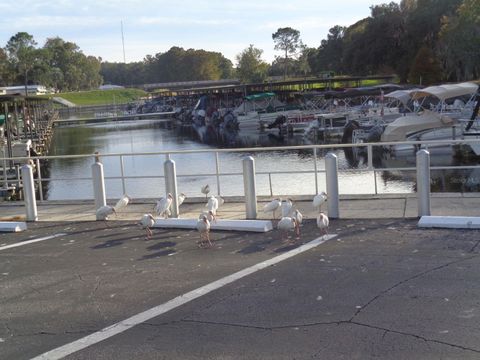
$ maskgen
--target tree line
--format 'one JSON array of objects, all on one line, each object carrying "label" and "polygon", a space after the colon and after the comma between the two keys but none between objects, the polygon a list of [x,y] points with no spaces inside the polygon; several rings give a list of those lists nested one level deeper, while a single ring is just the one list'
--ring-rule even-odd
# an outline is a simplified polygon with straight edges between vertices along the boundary
[{"label": "tree line", "polygon": [[309,56],[309,63],[313,72],[328,70],[358,75],[389,73],[396,73],[402,82],[430,84],[442,81],[462,81],[480,78],[480,0],[403,0],[398,4],[393,2],[371,7],[371,15],[348,27],[336,26],[331,28],[327,37],[318,48],[312,51]]},{"label": "tree line", "polygon": [[150,83],[238,78],[245,83],[263,82],[269,77],[293,77],[322,76],[326,74],[351,75],[397,74],[400,81],[426,85],[443,81],[462,81],[480,78],[480,0],[403,0],[399,3],[392,2],[370,7],[371,15],[347,27],[338,25],[331,28],[326,39],[320,40],[318,48],[309,48],[302,43],[299,31],[291,27],[279,28],[272,36],[274,48],[282,53],[270,64],[262,59],[263,51],[252,44],[236,56],[236,66],[219,52],[183,48],[174,46],[167,51],[145,56],[143,61],[128,63],[102,62],[101,58],[84,55],[77,45],[57,37],[48,39],[42,47],[38,47],[32,35],[22,31],[12,36],[4,48],[0,48],[0,85],[41,84],[63,91],[72,91],[96,88],[103,83],[131,86]]},{"label": "tree line", "polygon": [[37,43],[32,35],[25,32],[20,32],[10,38],[5,47],[0,49],[0,86],[31,84],[41,84],[59,91],[72,91],[96,88],[104,81],[100,73],[101,67],[101,59],[93,56],[85,56],[76,44],[57,37],[47,39],[43,47],[37,47]]}]

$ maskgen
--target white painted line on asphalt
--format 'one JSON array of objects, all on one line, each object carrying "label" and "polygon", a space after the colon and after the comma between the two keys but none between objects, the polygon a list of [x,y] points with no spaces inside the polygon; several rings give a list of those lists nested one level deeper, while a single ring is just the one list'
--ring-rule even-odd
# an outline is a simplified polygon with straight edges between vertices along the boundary
[{"label": "white painted line on asphalt", "polygon": [[24,241],[17,243],[0,247],[0,251],[8,249],[22,246],[30,244],[47,240],[67,235],[68,234],[62,233],[58,233],[60,234],[56,234],[40,238]]},{"label": "white painted line on asphalt", "polygon": [[165,313],[222,287],[235,281],[287,259],[311,249],[337,236],[336,234],[331,234],[320,237],[308,243],[273,258],[257,264],[220,279],[211,283],[181,295],[167,302],[126,319],[80,339],[42,354],[30,360],[53,360],[60,359],[109,338],[121,333],[135,326]]}]

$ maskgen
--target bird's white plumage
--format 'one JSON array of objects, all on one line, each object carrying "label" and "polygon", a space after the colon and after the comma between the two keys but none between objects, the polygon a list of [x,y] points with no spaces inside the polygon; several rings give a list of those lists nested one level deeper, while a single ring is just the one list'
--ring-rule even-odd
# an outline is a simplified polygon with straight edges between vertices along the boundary
[{"label": "bird's white plumage", "polygon": [[201,219],[205,216],[210,223],[216,221],[215,213],[211,210],[207,210],[209,211],[205,211],[200,214],[198,219]]},{"label": "bird's white plumage", "polygon": [[316,221],[317,223],[317,227],[326,233],[328,229],[329,224],[329,220],[328,216],[323,213],[320,213],[317,217]]},{"label": "bird's white plumage", "polygon": [[295,218],[295,221],[296,219],[298,225],[302,224],[303,218],[303,214],[302,216],[301,212],[297,209],[296,208],[293,214],[293,218]]},{"label": "bird's white plumage", "polygon": [[116,213],[114,207],[107,205],[101,207],[96,210],[96,216],[98,220],[107,220],[109,216],[115,213]]},{"label": "bird's white plumage", "polygon": [[150,228],[154,226],[155,222],[155,218],[150,214],[144,214],[141,219],[140,222],[141,226],[146,229],[146,237],[147,241],[152,235],[152,232]]},{"label": "bird's white plumage", "polygon": [[215,196],[218,202],[218,205],[219,207],[223,205],[225,202],[224,198],[222,196],[218,195],[219,196]]},{"label": "bird's white plumage", "polygon": [[197,222],[197,230],[200,232],[205,232],[209,230],[210,228],[210,223],[205,215],[201,215]]},{"label": "bird's white plumage", "polygon": [[280,207],[281,209],[281,200],[277,198],[266,204],[263,209],[264,212],[272,212],[278,210]]},{"label": "bird's white plumage", "polygon": [[278,223],[277,226],[277,228],[281,230],[286,231],[294,230],[295,228],[295,219],[291,217],[282,217]]},{"label": "bird's white plumage", "polygon": [[170,208],[173,198],[171,194],[169,194],[171,193],[167,194],[167,197],[163,197],[159,200],[158,200],[154,209],[156,213],[159,217],[163,217],[167,218],[170,213]]},{"label": "bird's white plumage", "polygon": [[206,206],[208,210],[213,212],[215,215],[218,208],[218,199],[214,196],[212,195],[208,200]]},{"label": "bird's white plumage", "polygon": [[285,199],[287,200],[282,201],[281,205],[281,209],[282,217],[292,217],[294,209],[292,201],[289,199]]},{"label": "bird's white plumage", "polygon": [[182,194],[178,195],[178,199],[177,203],[179,207],[182,203],[183,205],[184,200],[186,199],[186,195],[184,193],[180,193]]},{"label": "bird's white plumage", "polygon": [[148,228],[153,227],[154,223],[155,225],[155,221],[154,217],[150,214],[144,214],[142,217],[140,222],[141,224],[144,228]]},{"label": "bird's white plumage", "polygon": [[124,194],[118,201],[114,207],[116,211],[118,211],[125,208],[131,200],[131,198],[126,194]]},{"label": "bird's white plumage", "polygon": [[327,195],[326,193],[322,191],[321,193],[316,195],[313,199],[313,205],[314,209],[320,209],[322,205],[327,199]]}]

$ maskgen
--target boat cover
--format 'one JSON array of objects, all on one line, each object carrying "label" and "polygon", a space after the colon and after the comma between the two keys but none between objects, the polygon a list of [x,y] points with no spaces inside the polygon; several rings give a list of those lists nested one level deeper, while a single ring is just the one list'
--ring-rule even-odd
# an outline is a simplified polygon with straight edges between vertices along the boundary
[{"label": "boat cover", "polygon": [[381,141],[385,142],[406,141],[409,134],[429,129],[455,126],[456,121],[448,116],[427,110],[426,110],[417,116],[416,114],[400,117],[391,123],[387,125],[381,137]]},{"label": "boat cover", "polygon": [[442,101],[450,98],[467,95],[472,95],[476,93],[478,88],[477,84],[470,82],[464,82],[466,83],[452,84],[448,84],[428,87],[420,90],[412,94],[412,99],[417,99],[429,96],[434,96],[438,98]]},{"label": "boat cover", "polygon": [[404,90],[397,90],[392,92],[385,95],[385,97],[394,98],[399,101],[403,104],[406,105],[411,98],[413,93],[415,93],[419,91],[421,91],[421,89],[415,88],[414,89]]}]

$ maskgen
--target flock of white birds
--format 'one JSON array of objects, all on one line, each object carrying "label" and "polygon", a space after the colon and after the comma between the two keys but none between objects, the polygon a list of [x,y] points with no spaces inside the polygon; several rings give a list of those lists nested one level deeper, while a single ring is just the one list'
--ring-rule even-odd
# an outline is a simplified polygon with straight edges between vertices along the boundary
[{"label": "flock of white birds", "polygon": [[[272,213],[273,219],[275,219],[277,210],[281,212],[281,217],[277,224],[277,228],[283,232],[283,236],[287,238],[290,231],[294,231],[297,237],[300,238],[300,226],[303,220],[303,216],[300,211],[296,209],[291,199],[282,200],[281,198],[277,198],[263,206],[264,213]],[[216,222],[218,208],[224,204],[224,200],[221,196],[207,195],[211,192],[208,184],[201,188],[201,192],[205,194],[207,202],[205,206],[206,209],[200,213],[197,222],[196,227],[200,235],[200,239],[197,243],[199,247],[213,247],[210,237],[211,224]],[[327,194],[322,192],[313,198],[313,208],[319,212],[316,219],[317,227],[321,230],[322,234],[328,234],[329,219],[321,210],[322,205],[327,201]],[[124,209],[132,199],[126,194],[113,206],[108,205],[100,207],[96,212],[97,220],[108,220],[108,217]],[[157,217],[167,219],[171,214],[171,207],[173,200],[172,194],[168,193],[167,196],[159,199],[154,207],[154,212]],[[152,235],[152,228],[155,223],[155,218],[151,213],[146,213],[140,218],[140,223],[146,231],[146,239],[150,239]],[[186,198],[185,194],[181,193],[178,197],[177,203],[179,207],[183,203]]]},{"label": "flock of white birds", "polygon": [[[281,217],[277,224],[277,228],[283,232],[283,236],[288,237],[288,231],[294,231],[298,239],[300,236],[300,226],[303,220],[303,216],[298,209],[296,209],[291,199],[282,200],[281,198],[276,198],[264,206],[264,213],[272,213],[273,219],[276,219],[276,211],[281,211]],[[313,209],[320,211],[316,219],[317,227],[321,230],[322,234],[328,234],[329,218],[321,210],[322,205],[327,201],[327,195],[324,191],[313,198]]]}]

